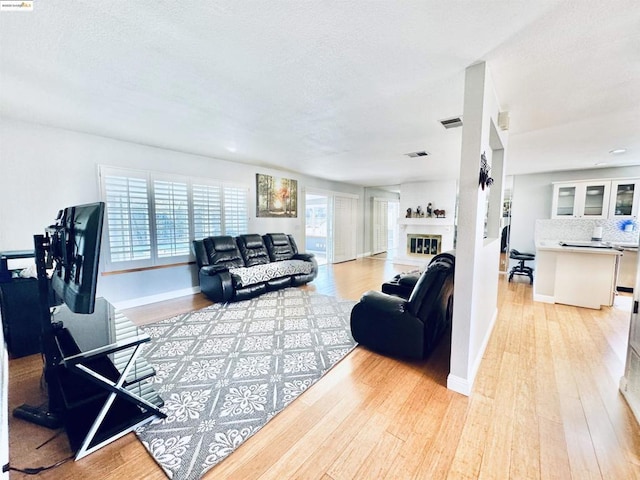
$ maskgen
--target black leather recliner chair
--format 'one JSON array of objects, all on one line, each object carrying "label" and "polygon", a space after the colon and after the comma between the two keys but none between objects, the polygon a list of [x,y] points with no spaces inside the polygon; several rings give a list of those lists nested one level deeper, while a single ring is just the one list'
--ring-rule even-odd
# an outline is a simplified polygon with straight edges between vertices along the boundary
[{"label": "black leather recliner chair", "polygon": [[455,258],[454,253],[446,252],[433,258],[427,269],[421,275],[408,299],[373,291],[367,291],[351,311],[351,329],[354,339],[362,345],[380,353],[403,358],[420,359],[426,358],[434,349],[445,332],[450,328],[452,319]]}]

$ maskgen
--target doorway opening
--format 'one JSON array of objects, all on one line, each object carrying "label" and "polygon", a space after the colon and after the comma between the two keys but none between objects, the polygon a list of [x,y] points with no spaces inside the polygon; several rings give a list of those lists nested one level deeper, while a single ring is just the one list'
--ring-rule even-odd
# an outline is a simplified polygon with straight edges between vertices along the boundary
[{"label": "doorway opening", "polygon": [[388,210],[387,215],[387,230],[388,234],[387,238],[387,259],[392,260],[396,255],[399,245],[398,246],[399,238],[399,226],[398,222],[399,216],[399,201],[389,201],[387,206]]}]

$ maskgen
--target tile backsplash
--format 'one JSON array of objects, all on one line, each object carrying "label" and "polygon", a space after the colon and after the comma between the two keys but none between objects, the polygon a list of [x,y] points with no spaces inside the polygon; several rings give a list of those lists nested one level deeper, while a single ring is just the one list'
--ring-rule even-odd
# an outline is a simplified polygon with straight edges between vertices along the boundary
[{"label": "tile backsplash", "polygon": [[624,229],[625,225],[623,220],[615,219],[617,220],[601,219],[596,220],[586,219],[541,219],[536,220],[535,231],[535,242],[552,240],[571,241],[586,241],[591,240],[596,227],[602,227],[602,240],[610,242],[637,243],[639,239],[640,225],[637,220],[633,220],[633,230],[629,231]]}]

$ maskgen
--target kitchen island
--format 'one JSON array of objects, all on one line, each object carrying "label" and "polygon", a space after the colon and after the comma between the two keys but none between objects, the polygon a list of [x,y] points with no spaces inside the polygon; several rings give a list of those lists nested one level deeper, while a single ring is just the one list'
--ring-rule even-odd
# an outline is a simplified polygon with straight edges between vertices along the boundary
[{"label": "kitchen island", "polygon": [[563,245],[558,241],[541,241],[536,246],[536,272],[534,282],[534,300],[547,303],[558,303],[596,309],[600,309],[602,305],[609,306],[613,305],[615,294],[619,260],[622,254],[622,250],[600,243],[593,243],[594,246],[589,246],[590,242],[566,242],[570,245]]}]

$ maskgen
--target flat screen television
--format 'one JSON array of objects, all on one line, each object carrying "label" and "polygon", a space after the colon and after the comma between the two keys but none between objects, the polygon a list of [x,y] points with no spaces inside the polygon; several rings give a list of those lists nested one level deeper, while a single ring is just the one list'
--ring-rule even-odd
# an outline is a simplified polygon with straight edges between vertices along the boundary
[{"label": "flat screen television", "polygon": [[70,310],[76,313],[87,314],[93,313],[94,309],[102,231],[105,206],[104,202],[94,203],[68,207],[60,211],[54,225],[47,228],[47,233],[50,237],[49,262],[54,268],[51,280],[52,289],[59,299],[67,305]]}]

